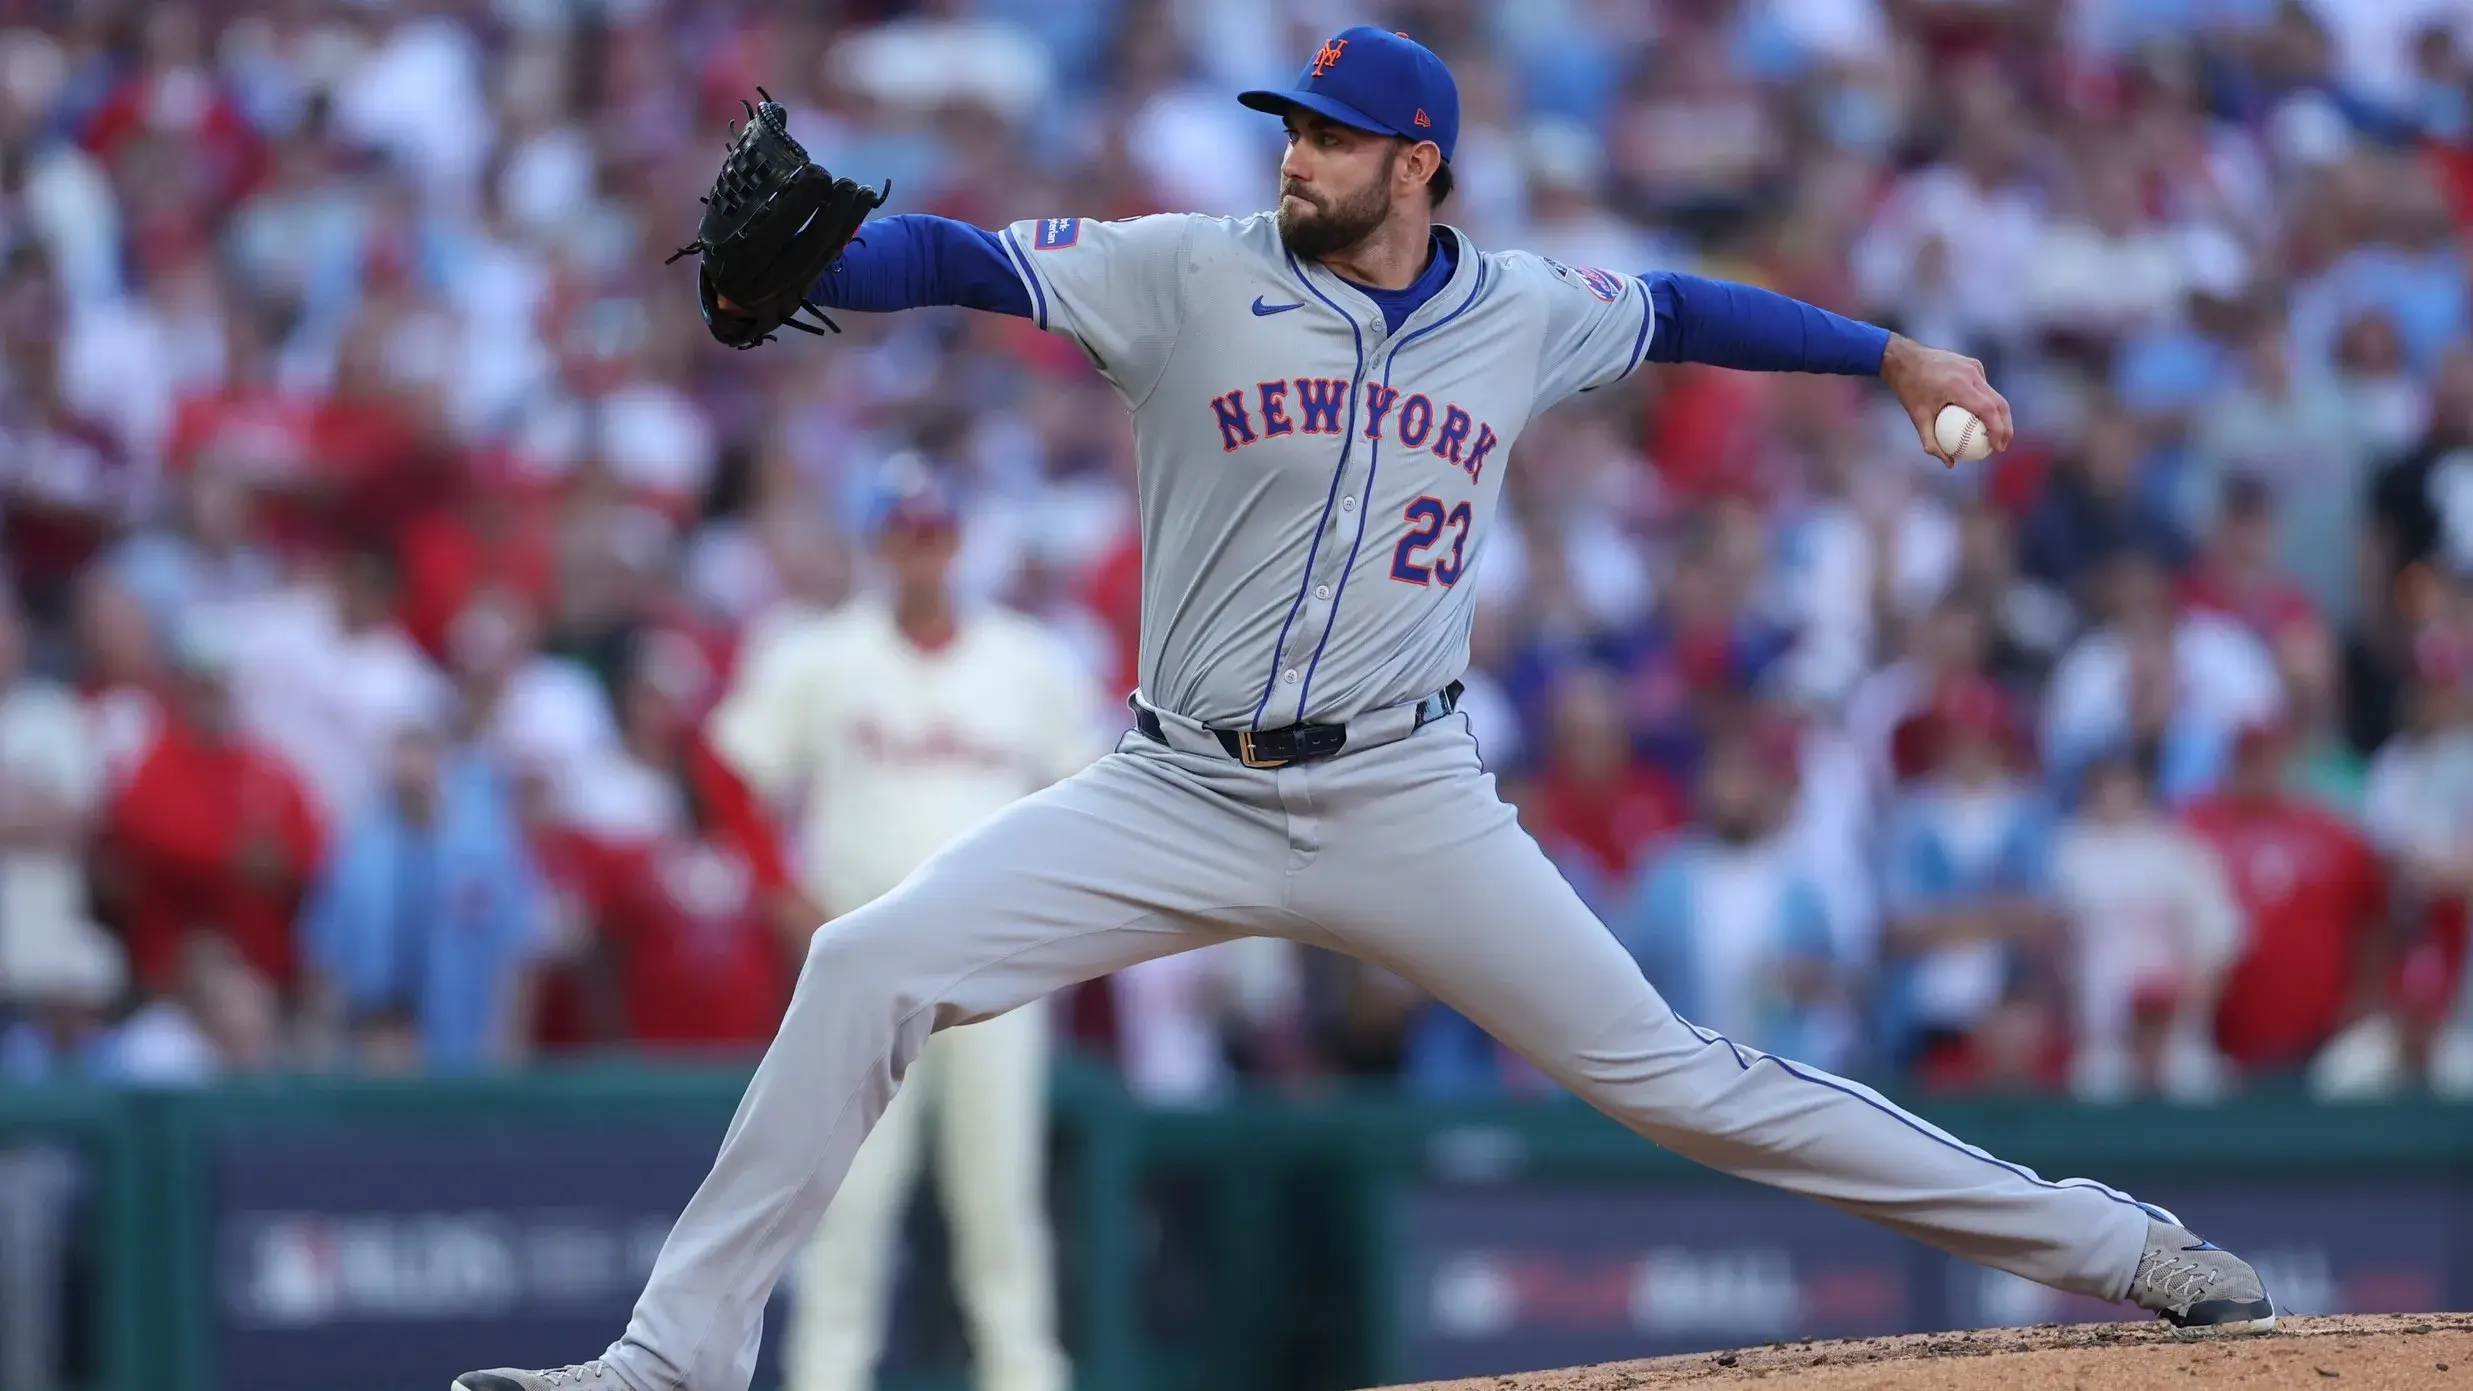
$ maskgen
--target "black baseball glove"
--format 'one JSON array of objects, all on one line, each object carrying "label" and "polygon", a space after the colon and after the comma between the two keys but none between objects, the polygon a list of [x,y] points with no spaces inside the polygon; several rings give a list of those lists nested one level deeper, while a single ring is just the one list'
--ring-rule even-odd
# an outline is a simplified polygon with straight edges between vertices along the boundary
[{"label": "black baseball glove", "polygon": [[[813,334],[840,330],[805,295],[854,240],[868,214],[884,202],[891,185],[874,191],[825,171],[786,130],[786,110],[759,87],[762,105],[749,107],[747,124],[736,126],[721,170],[704,202],[696,240],[674,253],[664,264],[701,252],[698,280],[699,303],[706,323],[717,340],[742,350],[770,341],[783,325]],[[803,307],[824,327],[794,317]]]}]

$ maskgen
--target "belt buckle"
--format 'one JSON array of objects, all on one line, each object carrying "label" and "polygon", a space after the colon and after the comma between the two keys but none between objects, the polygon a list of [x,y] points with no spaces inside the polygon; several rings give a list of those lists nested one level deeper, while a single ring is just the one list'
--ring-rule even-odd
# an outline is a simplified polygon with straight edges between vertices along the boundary
[{"label": "belt buckle", "polygon": [[1236,731],[1240,762],[1247,767],[1261,769],[1274,769],[1285,766],[1293,760],[1285,758],[1273,759],[1258,758],[1254,752],[1254,732],[1250,729]]}]

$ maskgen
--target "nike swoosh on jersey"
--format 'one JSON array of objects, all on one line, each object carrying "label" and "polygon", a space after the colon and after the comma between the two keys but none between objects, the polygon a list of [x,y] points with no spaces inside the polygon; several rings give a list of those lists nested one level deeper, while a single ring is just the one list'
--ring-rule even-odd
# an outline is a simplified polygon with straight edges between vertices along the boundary
[{"label": "nike swoosh on jersey", "polygon": [[1264,298],[1259,296],[1253,302],[1251,307],[1254,315],[1264,316],[1286,312],[1302,307],[1302,302],[1297,302],[1278,305],[1266,305]]}]

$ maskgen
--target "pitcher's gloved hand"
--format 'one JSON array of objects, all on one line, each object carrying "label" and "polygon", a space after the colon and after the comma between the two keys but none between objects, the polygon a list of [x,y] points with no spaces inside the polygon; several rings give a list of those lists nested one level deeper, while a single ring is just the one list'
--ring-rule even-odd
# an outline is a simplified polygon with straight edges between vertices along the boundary
[{"label": "pitcher's gloved hand", "polygon": [[[783,325],[816,334],[839,329],[805,296],[855,239],[867,215],[884,202],[891,185],[872,190],[824,171],[786,131],[786,110],[759,87],[762,105],[749,107],[749,122],[737,129],[705,204],[696,239],[667,259],[702,253],[698,273],[699,306],[715,339],[743,350],[770,341]],[[823,327],[794,317],[804,307]]]}]

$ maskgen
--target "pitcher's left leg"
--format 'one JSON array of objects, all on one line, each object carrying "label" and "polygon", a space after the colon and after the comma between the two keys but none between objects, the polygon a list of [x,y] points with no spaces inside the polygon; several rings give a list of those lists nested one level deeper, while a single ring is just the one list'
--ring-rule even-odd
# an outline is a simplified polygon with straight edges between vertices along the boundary
[{"label": "pitcher's left leg", "polygon": [[[2168,1231],[2130,1196],[2088,1180],[2050,1181],[1961,1141],[1858,1084],[1700,1031],[1676,1016],[1498,799],[1460,722],[1448,720],[1400,743],[1300,768],[1306,798],[1324,827],[1321,851],[1299,877],[1291,904],[1360,954],[1417,982],[1637,1133],[1702,1164],[1829,1203],[1986,1265],[2110,1301],[2129,1297],[2149,1262],[2150,1230]],[[2184,1311],[2213,1288],[2179,1299]],[[2175,1250],[2159,1259],[2193,1263]]]}]

